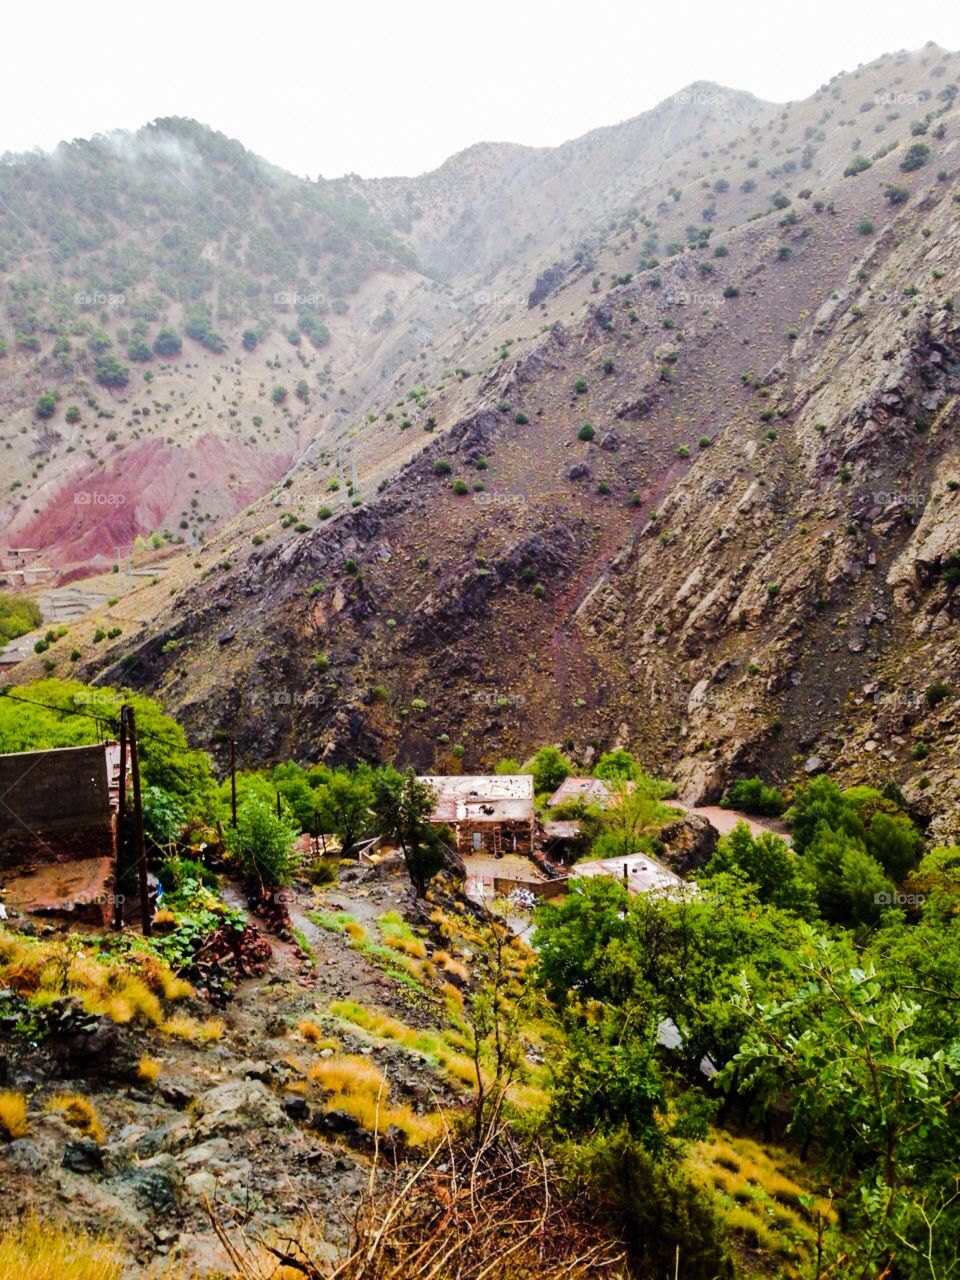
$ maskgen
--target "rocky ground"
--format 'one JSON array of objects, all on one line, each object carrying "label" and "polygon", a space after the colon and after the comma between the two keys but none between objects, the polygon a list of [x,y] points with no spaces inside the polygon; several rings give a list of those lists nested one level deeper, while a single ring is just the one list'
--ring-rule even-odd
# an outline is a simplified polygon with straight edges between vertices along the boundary
[{"label": "rocky ground", "polygon": [[[429,910],[415,902],[405,877],[397,870],[378,876],[348,871],[339,885],[315,894],[305,889],[290,905],[292,923],[304,947],[275,939],[265,974],[240,983],[222,1014],[227,1025],[220,1041],[195,1046],[133,1025],[118,1027],[104,1019],[67,1017],[63,1034],[35,1047],[7,1035],[0,1057],[0,1087],[22,1090],[31,1097],[28,1135],[0,1146],[0,1217],[9,1223],[38,1208],[47,1216],[59,1209],[73,1226],[109,1230],[129,1251],[131,1277],[158,1260],[174,1258],[201,1273],[226,1263],[205,1207],[210,1204],[223,1222],[280,1227],[313,1215],[332,1245],[342,1242],[361,1191],[369,1179],[373,1139],[351,1115],[323,1109],[321,1093],[305,1087],[305,1071],[335,1051],[366,1056],[386,1074],[393,1097],[420,1112],[458,1105],[462,1092],[422,1054],[366,1032],[330,1014],[331,1001],[347,999],[416,1027],[435,1027],[443,1003],[427,988],[405,984],[352,945],[349,934],[312,924],[307,910],[346,911],[373,934],[378,918],[391,910],[417,922],[428,920]],[[70,1088],[93,1101],[105,1131],[102,1143],[81,1135],[61,1118],[41,1110],[51,1093]],[[156,1083],[145,1083],[137,1068],[143,1054],[155,1059],[160,1069]],[[328,1033],[329,1043],[307,1039],[297,1026],[306,1020]],[[387,1133],[386,1147],[402,1158],[405,1147],[400,1133]],[[436,950],[427,935],[427,955]]]}]

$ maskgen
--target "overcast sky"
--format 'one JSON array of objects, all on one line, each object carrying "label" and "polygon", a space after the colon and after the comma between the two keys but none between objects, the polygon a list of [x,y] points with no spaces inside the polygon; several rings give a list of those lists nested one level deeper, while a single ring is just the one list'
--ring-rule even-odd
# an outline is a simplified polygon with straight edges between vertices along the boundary
[{"label": "overcast sky", "polygon": [[467,6],[448,0],[290,4],[228,4],[221,0],[168,0],[138,7],[125,0],[7,5],[1,22],[6,55],[0,80],[0,151],[53,147],[58,141],[141,124],[160,115],[190,115],[230,135],[275,163],[309,176],[417,174],[473,142],[490,139],[546,146],[637,114],[695,79],[709,79],[777,102],[806,96],[832,75],[890,51],[934,42],[960,49],[960,4],[955,0],[807,0],[798,6],[769,0],[648,4],[641,0],[486,0]]}]

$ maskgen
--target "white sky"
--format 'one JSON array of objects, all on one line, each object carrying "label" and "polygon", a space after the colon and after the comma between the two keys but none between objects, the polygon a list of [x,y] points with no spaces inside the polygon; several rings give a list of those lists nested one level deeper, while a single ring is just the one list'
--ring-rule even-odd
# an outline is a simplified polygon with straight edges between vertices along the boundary
[{"label": "white sky", "polygon": [[64,2],[7,4],[1,26],[5,54],[0,81],[0,151],[53,147],[58,141],[141,124],[160,115],[194,116],[296,174],[335,176],[351,170],[366,176],[420,173],[474,142],[489,140],[548,145],[638,114],[695,79],[708,79],[779,102],[808,95],[833,74],[899,48],[917,48],[930,39],[950,49],[960,48],[960,4],[953,0],[811,0],[792,6],[781,0],[689,0],[652,6],[642,0],[482,0],[467,7],[455,0],[357,0],[284,4],[191,0]]}]

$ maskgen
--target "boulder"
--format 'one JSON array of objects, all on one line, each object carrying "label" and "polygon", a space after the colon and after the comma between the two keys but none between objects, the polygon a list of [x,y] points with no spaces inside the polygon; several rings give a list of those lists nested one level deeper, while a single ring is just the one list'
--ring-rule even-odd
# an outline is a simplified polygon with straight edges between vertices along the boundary
[{"label": "boulder", "polygon": [[260,1081],[252,1079],[234,1080],[218,1086],[198,1098],[195,1105],[194,1136],[198,1142],[214,1137],[244,1132],[254,1127],[289,1128],[290,1122],[280,1104],[271,1091]]}]

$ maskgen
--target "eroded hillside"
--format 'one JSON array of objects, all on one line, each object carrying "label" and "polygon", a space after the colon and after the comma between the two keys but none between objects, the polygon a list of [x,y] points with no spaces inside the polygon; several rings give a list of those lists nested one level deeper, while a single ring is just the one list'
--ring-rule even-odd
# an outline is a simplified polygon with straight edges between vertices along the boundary
[{"label": "eroded hillside", "polygon": [[[79,669],[159,690],[208,743],[229,730],[250,756],[370,757],[474,768],[552,737],[587,758],[595,748],[627,743],[679,778],[689,798],[713,798],[731,773],[749,767],[781,776],[824,768],[896,778],[918,804],[930,795],[945,833],[955,820],[955,639],[958,329],[953,306],[960,270],[955,56],[933,49],[882,59],[785,108],[701,103],[710,136],[677,148],[672,175],[661,166],[642,191],[610,189],[604,226],[588,200],[565,257],[563,237],[496,262],[467,237],[458,269],[480,294],[429,346],[390,327],[383,337],[397,357],[296,461],[280,486],[215,535],[165,582],[143,588],[125,603],[142,624],[111,648],[84,648]],[[542,153],[483,147],[423,182],[422,217],[393,227],[437,267],[457,237],[456,191],[471,191],[485,173],[527,173],[533,191]],[[568,156],[574,178],[600,144],[593,135]],[[375,191],[378,213],[406,195],[397,182]],[[607,138],[626,148],[643,130],[621,125]],[[67,654],[46,656],[58,674]]]}]

